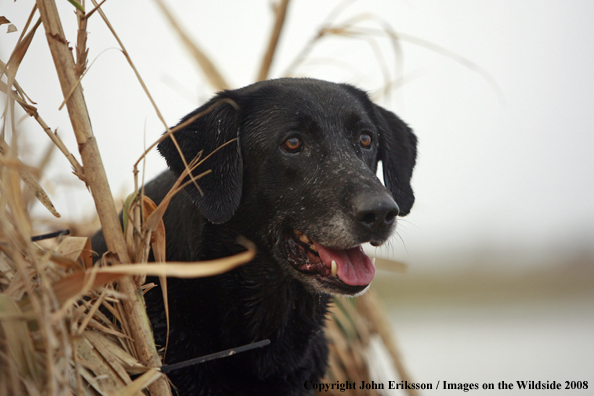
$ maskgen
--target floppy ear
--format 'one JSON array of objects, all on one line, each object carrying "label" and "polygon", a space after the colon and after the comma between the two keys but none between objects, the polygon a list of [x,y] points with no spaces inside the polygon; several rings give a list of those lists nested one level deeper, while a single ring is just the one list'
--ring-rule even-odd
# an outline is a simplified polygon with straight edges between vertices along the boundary
[{"label": "floppy ear", "polygon": [[410,211],[414,202],[414,196],[410,181],[416,161],[416,153],[417,139],[410,128],[399,118],[393,113],[384,109],[374,104],[375,114],[377,118],[380,136],[379,158],[382,162],[383,166],[384,181],[400,209],[399,216],[406,216]]},{"label": "floppy ear", "polygon": [[[201,158],[205,158],[215,150],[228,141],[237,138],[236,142],[231,142],[214,153],[191,173],[196,176],[210,169],[210,173],[197,180],[198,185],[204,194],[199,191],[193,183],[189,184],[185,190],[203,215],[212,223],[223,223],[227,221],[235,214],[241,199],[243,179],[243,165],[239,143],[239,130],[237,110],[227,103],[223,103],[210,112],[174,133],[175,137],[188,164],[203,150]],[[179,177],[185,168],[181,157],[170,136],[158,145],[158,150],[165,159],[171,171]],[[204,111],[221,99],[223,94],[220,94],[182,119],[181,123]]]}]

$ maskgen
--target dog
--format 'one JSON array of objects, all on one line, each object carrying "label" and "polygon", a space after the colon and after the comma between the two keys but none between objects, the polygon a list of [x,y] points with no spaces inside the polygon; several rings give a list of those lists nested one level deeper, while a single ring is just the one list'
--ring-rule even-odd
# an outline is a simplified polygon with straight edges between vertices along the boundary
[{"label": "dog", "polygon": [[[190,280],[170,278],[168,282],[170,321],[169,343],[165,363],[171,364],[266,339],[270,339],[270,346],[173,371],[168,376],[181,395],[304,395],[312,392],[305,387],[306,381],[319,382],[327,368],[328,348],[324,333],[324,321],[331,295],[355,296],[365,291],[374,277],[375,267],[360,245],[365,242],[378,247],[387,240],[396,226],[396,217],[408,214],[415,200],[410,182],[415,163],[417,139],[410,128],[393,113],[371,102],[366,93],[350,85],[311,79],[286,78],[259,82],[240,89],[222,92],[181,120],[181,124],[223,100],[216,108],[174,133],[187,164],[200,153],[203,158],[212,153],[192,174],[212,171],[188,186],[173,198],[163,218],[166,228],[168,261],[199,261],[224,257],[243,251],[236,241],[239,235],[251,240],[258,248],[253,261],[221,275]],[[157,147],[170,168],[145,186],[145,194],[159,204],[186,167],[172,139],[168,136]],[[166,344],[166,323],[161,291],[155,288],[146,293],[145,298],[157,345]],[[106,246],[99,235],[93,239],[93,247],[101,253]],[[379,161],[383,166],[385,187],[375,175]]]}]

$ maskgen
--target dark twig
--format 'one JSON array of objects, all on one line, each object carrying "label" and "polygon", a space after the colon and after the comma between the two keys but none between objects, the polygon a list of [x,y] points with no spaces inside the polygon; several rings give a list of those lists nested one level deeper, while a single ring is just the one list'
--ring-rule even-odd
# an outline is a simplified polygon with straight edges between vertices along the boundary
[{"label": "dark twig", "polygon": [[54,232],[40,235],[34,236],[31,237],[31,241],[35,242],[37,241],[58,237],[64,235],[69,235],[71,230],[65,229]]},{"label": "dark twig", "polygon": [[172,371],[183,368],[213,360],[219,359],[269,345],[271,340],[266,339],[261,341],[230,349],[215,353],[181,362],[169,365],[163,365],[160,369],[162,373],[166,374]]}]

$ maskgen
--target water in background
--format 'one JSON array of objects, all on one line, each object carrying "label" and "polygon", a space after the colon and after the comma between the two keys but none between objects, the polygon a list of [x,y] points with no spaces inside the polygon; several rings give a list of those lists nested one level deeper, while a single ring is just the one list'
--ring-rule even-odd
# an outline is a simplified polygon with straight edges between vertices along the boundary
[{"label": "water in background", "polygon": [[[450,395],[475,394],[496,394],[541,395],[545,394],[568,395],[594,395],[594,257],[577,255],[558,263],[550,263],[536,266],[511,266],[502,263],[500,272],[492,269],[496,266],[471,265],[446,273],[442,271],[399,274],[380,272],[373,284],[384,300],[406,365],[415,382],[431,382],[435,388],[438,381],[452,383],[493,383],[496,390],[471,390],[467,392],[460,390],[422,391],[421,395],[440,394]],[[563,383],[562,390],[517,390],[516,381],[554,381]],[[565,381],[589,381],[589,390],[565,390]],[[501,381],[514,384],[514,390],[497,390],[497,384]],[[401,395],[403,391],[394,391],[393,395]]]}]

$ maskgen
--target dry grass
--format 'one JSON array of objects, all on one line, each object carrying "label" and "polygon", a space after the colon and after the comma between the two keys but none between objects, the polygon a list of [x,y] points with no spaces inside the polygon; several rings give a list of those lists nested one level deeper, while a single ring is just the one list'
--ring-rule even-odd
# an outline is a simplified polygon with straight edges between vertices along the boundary
[{"label": "dry grass", "polygon": [[[144,308],[143,293],[155,285],[145,283],[145,275],[160,276],[166,297],[166,276],[191,277],[206,276],[228,270],[253,258],[254,246],[245,241],[246,251],[236,256],[205,263],[164,263],[165,234],[161,219],[172,196],[184,187],[179,181],[159,206],[140,194],[131,195],[124,206],[125,226],[122,230],[91,125],[81,85],[87,68],[86,25],[90,15],[99,15],[111,31],[169,134],[175,131],[169,129],[117,34],[97,2],[85,13],[85,4],[70,0],[76,11],[78,31],[74,51],[69,47],[54,0],[38,0],[33,8],[16,45],[6,63],[0,63],[0,89],[6,97],[0,134],[0,395],[93,395],[104,394],[133,395],[148,392],[155,396],[171,395],[171,390],[165,376],[159,370],[161,361],[153,340]],[[62,235],[49,241],[33,242],[35,220],[29,211],[31,198],[39,200],[55,217],[59,217],[49,197],[38,183],[53,147],[66,157],[74,173],[91,191],[100,223],[110,252],[93,266],[89,238]],[[374,379],[369,363],[370,339],[379,337],[394,362],[400,379],[410,380],[400,360],[391,332],[375,295],[370,293],[356,300],[337,300],[327,330],[331,351],[331,366],[327,376],[328,381],[357,381]],[[55,68],[77,143],[82,165],[38,112],[35,101],[29,98],[14,77],[31,42],[42,24],[54,63],[39,67]],[[379,31],[367,32],[357,28],[358,22],[371,18],[363,16],[334,26],[333,15],[291,65],[288,74],[292,74],[322,37],[337,35],[365,40],[375,49],[374,33],[390,37],[398,54],[398,38],[388,25],[381,23]],[[25,114],[35,119],[52,142],[38,168],[22,163],[18,146],[19,114]],[[163,2],[156,0],[166,18],[170,21],[211,84],[218,89],[228,88],[225,78],[175,21]],[[257,79],[265,79],[269,75],[290,2],[281,0],[275,10],[275,22]],[[386,92],[395,85],[387,64],[376,50],[378,62],[384,71]],[[196,167],[203,160],[199,157],[186,164],[188,170]],[[146,263],[151,248],[158,263]],[[5,18],[0,18],[0,24],[11,23]],[[200,176],[190,182],[197,183]]]}]

